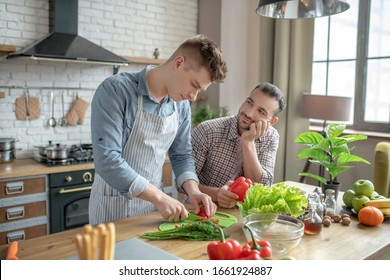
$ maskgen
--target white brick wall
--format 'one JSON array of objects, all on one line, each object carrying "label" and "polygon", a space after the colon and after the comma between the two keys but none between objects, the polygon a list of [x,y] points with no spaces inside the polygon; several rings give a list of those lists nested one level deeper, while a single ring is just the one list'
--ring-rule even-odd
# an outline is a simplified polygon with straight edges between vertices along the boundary
[{"label": "white brick wall", "polygon": [[[62,118],[61,93],[65,93],[65,114],[71,106],[76,94],[87,101],[91,101],[96,88],[102,80],[112,74],[112,68],[108,66],[102,66],[74,63],[41,62],[33,61],[23,58],[0,60],[0,90],[6,93],[6,97],[0,100],[0,137],[13,137],[18,140],[16,147],[22,149],[16,153],[16,158],[24,158],[31,157],[37,151],[33,146],[45,144],[50,140],[64,144],[90,143],[90,106],[84,124],[71,127],[47,127],[46,122],[51,117],[50,98],[50,92],[52,87],[55,95],[55,118]],[[119,55],[127,56],[152,57],[154,49],[158,47],[160,51],[160,58],[167,58],[183,40],[197,33],[198,9],[198,0],[79,0],[79,8],[78,31],[79,35]],[[0,0],[0,44],[16,45],[18,49],[30,44],[49,33],[48,19],[49,11],[48,0]],[[24,95],[26,89],[9,87],[30,87],[29,92],[31,96],[39,96],[41,103],[41,117],[37,120],[27,121],[16,120],[14,102],[17,97]],[[119,71],[137,71],[143,69],[146,65],[131,65],[127,67],[121,67]],[[81,88],[78,90],[66,90],[61,88]],[[38,89],[42,87],[47,89]]]}]

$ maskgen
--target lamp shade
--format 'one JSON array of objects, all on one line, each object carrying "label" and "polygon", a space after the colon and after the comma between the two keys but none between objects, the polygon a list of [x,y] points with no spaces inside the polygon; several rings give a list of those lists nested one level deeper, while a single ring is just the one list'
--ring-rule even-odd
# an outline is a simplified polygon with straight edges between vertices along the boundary
[{"label": "lamp shade", "polygon": [[301,116],[305,118],[310,118],[323,120],[340,121],[349,121],[351,112],[352,98],[348,97],[331,96],[319,95],[307,94],[303,94],[302,101],[301,106],[302,104]]},{"label": "lamp shade", "polygon": [[350,6],[347,2],[338,0],[260,0],[256,13],[262,16],[273,18],[288,19],[311,18],[319,17],[328,16],[340,13],[348,10]]}]

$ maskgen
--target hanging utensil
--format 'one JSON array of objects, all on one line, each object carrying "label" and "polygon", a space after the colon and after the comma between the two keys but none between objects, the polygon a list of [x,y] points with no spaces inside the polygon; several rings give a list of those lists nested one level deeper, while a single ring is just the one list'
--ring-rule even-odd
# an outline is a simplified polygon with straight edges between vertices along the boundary
[{"label": "hanging utensil", "polygon": [[51,102],[52,116],[49,120],[49,124],[51,127],[55,127],[57,123],[55,118],[54,117],[54,94],[52,90],[50,94]]},{"label": "hanging utensil", "polygon": [[26,105],[26,120],[29,120],[30,116],[29,104],[30,100],[29,102],[30,97],[29,95],[29,91],[27,88],[26,93],[25,99]]},{"label": "hanging utensil", "polygon": [[62,118],[60,118],[59,123],[60,126],[65,126],[66,124],[65,112],[64,107],[64,92],[62,92]]}]

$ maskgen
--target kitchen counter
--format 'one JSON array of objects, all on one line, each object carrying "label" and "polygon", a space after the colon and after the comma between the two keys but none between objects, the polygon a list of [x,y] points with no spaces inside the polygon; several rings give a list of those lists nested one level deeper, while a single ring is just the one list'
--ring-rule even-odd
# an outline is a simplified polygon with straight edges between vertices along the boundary
[{"label": "kitchen counter", "polygon": [[5,179],[17,177],[40,175],[57,173],[73,171],[91,169],[95,168],[93,162],[84,163],[59,166],[46,166],[38,162],[31,158],[32,159],[16,159],[9,163],[4,163],[0,164],[0,179]]},{"label": "kitchen counter", "polygon": [[[351,216],[352,222],[349,226],[334,223],[328,228],[324,227],[321,233],[317,235],[304,235],[298,246],[288,253],[298,259],[303,259],[338,260],[374,258],[379,255],[374,253],[389,247],[390,239],[390,220],[386,219],[383,224],[376,227],[371,227],[365,226],[359,223],[356,216]],[[19,242],[19,248],[18,257],[23,260],[44,259],[66,259],[77,254],[76,247],[73,241],[74,236],[83,230],[80,228]],[[157,212],[153,212],[144,215],[122,219],[114,222],[116,226],[116,241],[126,240],[130,238],[137,237],[144,233],[158,230],[158,226],[163,222],[161,215]],[[173,240],[150,241],[142,239],[143,241],[162,249],[181,258],[189,260],[194,259],[208,259],[207,252],[207,245],[210,241],[195,241]],[[246,243],[243,231],[238,209],[221,209],[220,210],[238,217],[239,222],[226,230],[230,237],[237,240],[242,244]],[[310,192],[314,190],[315,186],[294,182],[288,181],[287,184],[299,187],[306,192]],[[4,245],[0,247],[0,258],[4,259],[8,245]],[[338,204],[339,210],[343,211],[341,207],[342,196],[339,195]]]}]

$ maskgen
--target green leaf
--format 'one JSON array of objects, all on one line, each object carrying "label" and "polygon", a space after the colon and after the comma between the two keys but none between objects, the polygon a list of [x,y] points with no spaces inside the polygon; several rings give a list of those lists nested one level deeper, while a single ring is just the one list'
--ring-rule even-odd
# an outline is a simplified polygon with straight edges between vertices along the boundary
[{"label": "green leaf", "polygon": [[298,153],[296,157],[298,158],[296,159],[313,158],[314,158],[322,160],[326,160],[328,159],[324,153],[324,151],[320,149],[313,147],[312,148],[306,149],[303,150]]},{"label": "green leaf", "polygon": [[367,136],[366,135],[354,134],[349,134],[347,135],[342,136],[339,138],[343,138],[346,142],[347,143],[349,143],[362,140],[366,140],[367,138]]},{"label": "green leaf", "polygon": [[353,162],[360,162],[368,164],[371,164],[367,160],[358,156],[350,154],[342,154],[338,159],[338,164],[343,164]]},{"label": "green leaf", "polygon": [[334,181],[334,177],[335,179],[340,173],[345,171],[354,167],[355,166],[337,166],[337,165],[333,167],[329,167],[328,170],[329,173],[331,178],[331,181]]},{"label": "green leaf", "polygon": [[345,124],[337,123],[330,123],[325,129],[325,131],[330,139],[332,137],[336,137],[340,135],[341,135],[346,127],[346,125]]},{"label": "green leaf", "polygon": [[298,174],[301,176],[303,176],[312,178],[321,182],[325,184],[326,184],[327,180],[324,178],[318,175],[317,175],[310,173],[303,172]]},{"label": "green leaf", "polygon": [[309,145],[317,145],[320,141],[324,139],[324,138],[320,133],[316,132],[304,132],[306,133],[301,133],[295,140],[295,142],[299,144]]},{"label": "green leaf", "polygon": [[346,154],[350,154],[350,152],[348,146],[345,144],[342,145],[337,147],[332,147],[330,150],[331,155],[332,153],[333,158],[335,158],[339,156],[339,155]]}]

